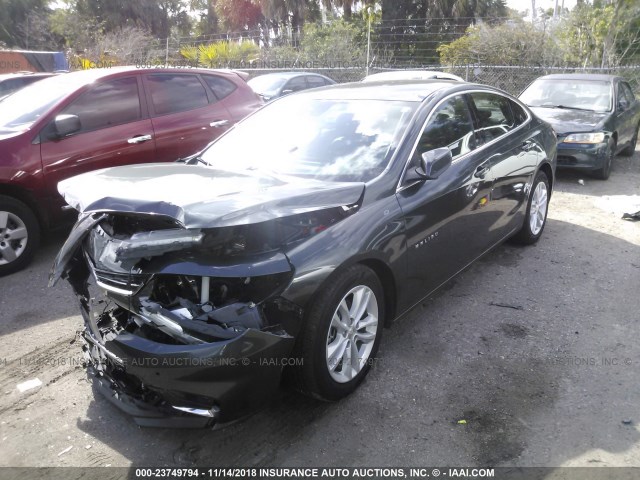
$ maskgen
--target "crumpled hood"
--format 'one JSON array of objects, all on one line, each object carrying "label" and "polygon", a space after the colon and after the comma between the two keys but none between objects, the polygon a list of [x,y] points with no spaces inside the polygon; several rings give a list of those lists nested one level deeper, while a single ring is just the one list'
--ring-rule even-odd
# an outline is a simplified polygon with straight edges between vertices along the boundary
[{"label": "crumpled hood", "polygon": [[605,119],[611,114],[608,112],[601,113],[597,112],[576,110],[555,108],[542,108],[530,107],[537,117],[552,125],[555,132],[561,135],[572,133],[589,132],[601,129]]},{"label": "crumpled hood", "polygon": [[174,219],[187,228],[213,228],[262,222],[276,218],[322,209],[356,204],[361,197],[364,189],[364,183],[343,183],[301,179],[297,177],[271,176],[257,172],[244,173],[224,171],[204,166],[158,163],[109,168],[83,174],[58,183],[58,189],[70,206],[83,213],[103,211],[163,215]]}]

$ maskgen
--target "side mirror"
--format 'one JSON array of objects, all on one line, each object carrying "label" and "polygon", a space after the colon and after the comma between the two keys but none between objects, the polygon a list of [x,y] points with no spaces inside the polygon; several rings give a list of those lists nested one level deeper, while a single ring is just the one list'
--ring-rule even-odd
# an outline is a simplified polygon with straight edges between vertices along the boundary
[{"label": "side mirror", "polygon": [[421,156],[420,167],[416,168],[416,172],[421,178],[428,179],[436,179],[450,167],[452,163],[452,158],[451,151],[447,147],[443,148],[439,148],[425,152]]},{"label": "side mirror", "polygon": [[67,136],[76,132],[81,129],[81,123],[79,118],[77,115],[63,114],[55,117],[54,122],[54,126],[55,134],[60,138]]},{"label": "side mirror", "polygon": [[285,96],[290,94],[295,92],[294,91],[293,89],[286,89],[281,92],[281,96]]}]

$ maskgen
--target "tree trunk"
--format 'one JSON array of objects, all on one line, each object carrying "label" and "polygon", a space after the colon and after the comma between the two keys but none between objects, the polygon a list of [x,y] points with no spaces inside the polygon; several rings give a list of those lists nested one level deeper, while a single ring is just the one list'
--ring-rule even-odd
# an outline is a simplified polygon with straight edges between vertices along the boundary
[{"label": "tree trunk", "polygon": [[351,19],[352,15],[352,4],[351,0],[344,0],[343,5],[343,18],[348,21]]}]

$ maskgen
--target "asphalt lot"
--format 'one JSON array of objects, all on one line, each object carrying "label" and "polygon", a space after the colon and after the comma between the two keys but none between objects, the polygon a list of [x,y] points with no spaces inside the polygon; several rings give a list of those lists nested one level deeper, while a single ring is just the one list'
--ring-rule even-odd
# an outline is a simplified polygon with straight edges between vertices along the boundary
[{"label": "asphalt lot", "polygon": [[[606,466],[640,466],[640,342],[640,224],[621,220],[622,213],[640,211],[640,150],[631,158],[616,157],[610,181],[602,182],[577,173],[560,173],[543,238],[533,247],[500,246],[385,331],[377,364],[357,393],[337,404],[319,403],[283,389],[270,405],[250,418],[219,431],[141,429],[102,398],[95,398],[82,370],[78,345],[73,345],[74,333],[81,325],[74,296],[65,281],[50,290],[46,286],[48,270],[65,234],[50,237],[32,265],[26,270],[0,280],[0,466],[405,466]],[[43,386],[20,394],[17,384],[38,377]]]}]

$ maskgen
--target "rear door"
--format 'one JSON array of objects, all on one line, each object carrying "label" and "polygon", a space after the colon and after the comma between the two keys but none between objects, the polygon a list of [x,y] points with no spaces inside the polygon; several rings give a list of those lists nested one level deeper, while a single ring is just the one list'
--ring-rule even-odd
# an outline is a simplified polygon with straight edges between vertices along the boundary
[{"label": "rear door", "polygon": [[308,75],[306,78],[309,88],[316,88],[325,86],[329,84],[323,77],[314,75]]},{"label": "rear door", "polygon": [[309,87],[306,80],[306,76],[302,75],[293,78],[288,81],[283,87],[281,91],[281,96],[283,96],[300,91],[308,89]]},{"label": "rear door", "polygon": [[57,185],[59,181],[85,172],[102,168],[129,164],[153,162],[155,158],[155,144],[153,138],[153,128],[147,112],[146,105],[140,94],[142,87],[138,74],[130,76],[101,82],[92,87],[60,110],[57,115],[71,114],[79,116],[81,129],[77,132],[59,140],[52,135],[53,123],[49,123],[43,130],[40,135],[43,170],[48,195],[54,200],[54,210],[65,203],[57,192]]},{"label": "rear door", "polygon": [[[618,147],[631,141],[637,127],[638,115],[638,109],[635,97],[629,86],[624,82],[618,82],[616,107],[618,110],[617,114],[618,118]],[[625,106],[621,107],[621,102]]]},{"label": "rear door", "polygon": [[539,131],[528,129],[528,116],[522,108],[507,97],[491,92],[471,92],[469,96],[471,100],[470,104],[475,120],[476,136],[479,148],[484,148],[483,155],[489,163],[493,185],[491,192],[483,208],[495,218],[487,233],[493,243],[499,242],[516,227],[522,224],[524,212],[523,206],[527,201],[527,186],[531,182],[541,156],[545,153],[536,138]]},{"label": "rear door", "polygon": [[205,85],[197,74],[181,73],[154,73],[143,76],[147,98],[150,107],[159,161],[174,161],[197,152],[220,135],[233,124],[231,116],[225,107]]}]

